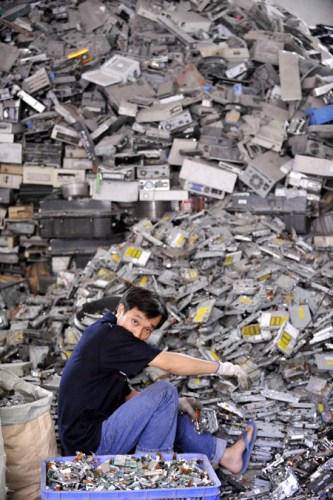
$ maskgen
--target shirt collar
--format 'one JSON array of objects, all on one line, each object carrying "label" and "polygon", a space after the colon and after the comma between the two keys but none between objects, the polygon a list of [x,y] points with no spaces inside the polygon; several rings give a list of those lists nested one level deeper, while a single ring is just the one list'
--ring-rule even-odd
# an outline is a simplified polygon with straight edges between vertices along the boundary
[{"label": "shirt collar", "polygon": [[116,324],[117,320],[116,316],[112,311],[108,311],[103,315],[102,320],[102,322],[108,322],[114,324]]}]

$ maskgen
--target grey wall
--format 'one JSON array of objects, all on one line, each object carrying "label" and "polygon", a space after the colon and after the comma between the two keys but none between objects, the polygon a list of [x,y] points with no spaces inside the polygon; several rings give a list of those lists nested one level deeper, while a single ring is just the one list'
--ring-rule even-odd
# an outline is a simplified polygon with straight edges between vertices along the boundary
[{"label": "grey wall", "polygon": [[279,5],[285,8],[289,11],[295,14],[303,20],[310,26],[317,24],[324,24],[333,25],[333,0],[270,0],[269,3]]}]

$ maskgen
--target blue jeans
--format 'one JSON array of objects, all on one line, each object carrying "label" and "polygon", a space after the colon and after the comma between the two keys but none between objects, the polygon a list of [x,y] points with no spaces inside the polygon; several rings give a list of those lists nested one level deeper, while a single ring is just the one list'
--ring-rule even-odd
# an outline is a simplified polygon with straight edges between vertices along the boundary
[{"label": "blue jeans", "polygon": [[158,451],[166,453],[170,453],[176,449],[184,453],[205,453],[214,464],[219,462],[225,450],[226,442],[208,433],[198,434],[194,431],[194,426],[187,415],[178,415],[178,393],[176,387],[165,381],[158,381],[142,391],[137,395],[122,405],[102,424],[101,440],[99,446],[95,453],[101,455],[127,454],[133,450],[137,453],[153,453]]}]

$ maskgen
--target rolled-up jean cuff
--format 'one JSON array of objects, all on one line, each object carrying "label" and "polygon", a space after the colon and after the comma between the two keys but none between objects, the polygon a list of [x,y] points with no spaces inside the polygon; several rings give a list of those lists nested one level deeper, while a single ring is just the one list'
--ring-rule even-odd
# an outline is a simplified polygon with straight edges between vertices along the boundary
[{"label": "rolled-up jean cuff", "polygon": [[220,438],[216,438],[216,443],[215,452],[213,456],[210,461],[214,465],[218,465],[220,462],[224,454],[227,443],[226,441]]}]

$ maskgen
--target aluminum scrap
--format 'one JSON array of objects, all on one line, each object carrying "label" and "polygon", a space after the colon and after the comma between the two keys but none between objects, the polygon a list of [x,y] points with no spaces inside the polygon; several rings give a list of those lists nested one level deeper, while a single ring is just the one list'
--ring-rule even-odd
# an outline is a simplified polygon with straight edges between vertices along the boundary
[{"label": "aluminum scrap", "polygon": [[0,391],[0,407],[8,407],[21,405],[25,403],[26,403],[26,401],[24,395],[17,393],[14,392],[16,391],[6,391],[2,389]]},{"label": "aluminum scrap", "polygon": [[50,460],[46,462],[47,474],[45,491],[109,491],[159,489],[192,488],[210,486],[215,485],[208,472],[204,469],[200,458],[192,458],[188,455],[184,457],[175,453],[174,456],[166,459],[162,454],[140,456],[128,455],[115,455],[108,458],[104,457],[102,462],[100,457],[90,456],[78,452],[72,460],[68,458],[63,460]]}]

